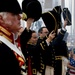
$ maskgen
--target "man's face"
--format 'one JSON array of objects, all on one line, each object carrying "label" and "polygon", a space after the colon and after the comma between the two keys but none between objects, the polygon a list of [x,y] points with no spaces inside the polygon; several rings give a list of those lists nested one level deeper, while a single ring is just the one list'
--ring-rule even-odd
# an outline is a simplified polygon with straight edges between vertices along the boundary
[{"label": "man's face", "polygon": [[32,35],[30,41],[32,44],[36,44],[38,39],[37,33],[35,32],[36,33],[32,33]]},{"label": "man's face", "polygon": [[7,16],[4,20],[4,22],[9,31],[13,32],[14,33],[18,32],[21,27],[20,24],[20,19],[21,19],[20,15],[16,15],[9,13],[7,13]]},{"label": "man's face", "polygon": [[47,36],[49,32],[47,28],[43,28],[42,33],[41,33],[43,38]]}]

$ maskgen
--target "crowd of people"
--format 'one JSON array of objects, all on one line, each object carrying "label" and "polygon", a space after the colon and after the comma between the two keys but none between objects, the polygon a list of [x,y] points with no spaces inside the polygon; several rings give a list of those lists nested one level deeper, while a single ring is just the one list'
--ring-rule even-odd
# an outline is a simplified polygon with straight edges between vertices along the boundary
[{"label": "crowd of people", "polygon": [[[38,34],[37,35],[36,31],[30,29],[31,26],[34,22],[39,20],[42,14],[42,8],[40,2],[37,0],[23,0],[22,5],[22,10],[17,0],[0,0],[0,73],[3,75],[66,75],[66,71],[65,67],[71,68],[75,70],[75,67],[70,66],[70,62],[66,62],[68,61],[68,51],[67,42],[62,39],[64,38],[66,31],[67,33],[66,27],[67,23],[67,19],[64,20],[64,25],[61,27],[59,33],[58,30],[59,28],[57,26],[59,23],[59,19],[56,18],[54,14],[57,13],[59,17],[59,14],[57,12],[51,11],[53,12],[48,12],[49,14],[50,15],[52,16],[50,20],[49,19],[50,17],[47,19],[50,21],[47,22],[48,26],[48,28],[46,24],[46,26],[42,27],[38,30]],[[20,20],[22,20],[26,21],[26,26],[24,29],[21,25]],[[53,24],[49,26],[48,22],[51,22],[51,24],[53,20]],[[73,61],[70,56],[70,61]],[[67,65],[64,64],[65,61]],[[22,15],[24,16],[21,16]]]}]

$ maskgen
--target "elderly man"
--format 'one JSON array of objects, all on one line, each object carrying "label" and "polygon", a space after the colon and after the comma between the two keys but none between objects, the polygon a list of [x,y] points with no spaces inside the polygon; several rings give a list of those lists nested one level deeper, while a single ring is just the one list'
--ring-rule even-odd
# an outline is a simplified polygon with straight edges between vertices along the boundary
[{"label": "elderly man", "polygon": [[16,1],[18,0],[0,0],[0,73],[3,75],[12,75],[10,74],[15,75],[26,75],[24,74],[25,72],[25,66],[24,68],[25,63],[24,62],[25,58],[24,58],[22,53],[21,50],[20,51],[16,45],[16,42],[15,41],[17,37],[15,36],[21,27],[20,24],[20,20],[21,18],[19,14],[20,14],[21,10],[21,9],[18,2]]}]

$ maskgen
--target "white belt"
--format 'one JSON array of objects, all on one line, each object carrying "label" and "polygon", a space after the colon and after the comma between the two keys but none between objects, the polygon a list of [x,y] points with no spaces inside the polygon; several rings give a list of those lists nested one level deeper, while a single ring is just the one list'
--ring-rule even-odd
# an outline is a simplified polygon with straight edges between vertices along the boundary
[{"label": "white belt", "polygon": [[17,45],[15,45],[2,36],[0,36],[0,41],[1,41],[5,44],[12,50],[22,57],[23,55],[21,51],[15,46]]}]

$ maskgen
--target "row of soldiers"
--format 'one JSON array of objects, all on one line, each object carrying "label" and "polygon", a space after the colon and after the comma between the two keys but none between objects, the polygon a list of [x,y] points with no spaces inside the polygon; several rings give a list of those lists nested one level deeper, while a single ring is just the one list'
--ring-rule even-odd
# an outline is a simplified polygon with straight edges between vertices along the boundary
[{"label": "row of soldiers", "polygon": [[[65,66],[62,67],[62,60],[67,60],[67,47],[66,43],[63,39],[64,36],[66,32],[66,30],[65,28],[67,24],[67,21],[64,22],[64,27],[62,28],[61,29],[59,33],[57,33],[58,28],[62,27],[61,26],[60,19],[60,14],[58,12],[54,11],[50,11],[46,13],[42,14],[42,10],[40,2],[36,0],[23,0],[22,5],[22,10],[17,0],[0,0],[0,73],[3,75],[11,75],[9,74],[16,75],[61,75],[65,72],[62,72]],[[41,15],[43,16],[42,17],[48,30],[46,35],[42,38],[39,37],[39,39],[37,38],[36,33],[35,31],[30,30],[31,24],[36,21],[41,17]],[[21,18],[22,19],[26,21],[26,28],[21,27],[20,22]],[[39,30],[40,34],[44,34],[42,33],[42,29]],[[20,15],[23,11],[23,16],[21,17]]]}]

